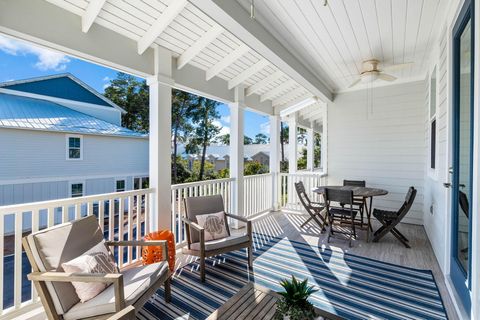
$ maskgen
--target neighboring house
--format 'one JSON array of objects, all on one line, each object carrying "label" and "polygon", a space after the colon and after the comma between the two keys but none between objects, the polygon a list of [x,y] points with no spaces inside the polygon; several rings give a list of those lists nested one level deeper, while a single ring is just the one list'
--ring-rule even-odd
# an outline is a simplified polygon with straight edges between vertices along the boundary
[{"label": "neighboring house", "polygon": [[[227,145],[211,145],[207,147],[206,154],[206,160],[210,162],[214,165],[216,171],[229,167],[229,163],[230,147]],[[270,144],[252,144],[250,145],[244,145],[244,157],[245,161],[257,161],[264,165],[269,166],[269,152]],[[193,161],[201,159],[201,154],[194,155],[190,155],[186,154],[184,145],[178,145],[178,153],[184,158],[189,159],[189,164],[190,170],[193,165]]]},{"label": "neighboring house", "polygon": [[14,204],[129,190],[144,187],[148,184],[148,136],[121,127],[121,116],[125,111],[84,83],[69,73],[19,81],[13,81],[0,84],[0,206]]}]

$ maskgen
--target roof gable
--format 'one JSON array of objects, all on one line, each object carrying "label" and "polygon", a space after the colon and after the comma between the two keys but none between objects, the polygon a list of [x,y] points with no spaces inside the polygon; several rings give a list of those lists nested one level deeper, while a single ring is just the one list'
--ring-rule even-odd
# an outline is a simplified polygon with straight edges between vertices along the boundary
[{"label": "roof gable", "polygon": [[41,95],[88,103],[110,107],[116,107],[115,104],[75,77],[69,74],[63,74],[59,75],[9,82],[0,84],[0,87],[7,89],[31,93]]}]

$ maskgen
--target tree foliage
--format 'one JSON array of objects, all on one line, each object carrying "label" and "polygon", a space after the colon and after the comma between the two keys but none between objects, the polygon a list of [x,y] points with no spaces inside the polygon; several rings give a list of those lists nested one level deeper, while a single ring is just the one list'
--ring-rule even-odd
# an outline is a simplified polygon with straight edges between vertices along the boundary
[{"label": "tree foliage", "polygon": [[125,110],[127,113],[122,115],[122,126],[138,132],[147,133],[149,132],[149,99],[148,86],[145,80],[139,80],[135,77],[124,73],[119,72],[116,76],[105,89],[104,96]]},{"label": "tree foliage", "polygon": [[262,133],[258,133],[255,137],[254,142],[254,144],[267,144],[269,140],[267,136],[266,135]]}]

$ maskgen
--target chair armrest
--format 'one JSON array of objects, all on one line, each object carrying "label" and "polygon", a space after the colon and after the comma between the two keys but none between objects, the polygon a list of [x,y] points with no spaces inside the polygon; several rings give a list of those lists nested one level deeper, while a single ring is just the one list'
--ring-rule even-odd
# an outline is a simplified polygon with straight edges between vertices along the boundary
[{"label": "chair armrest", "polygon": [[184,222],[194,229],[199,232],[204,232],[204,228],[199,225],[196,223],[186,218],[182,218],[183,222]]},{"label": "chair armrest", "polygon": [[106,246],[142,246],[140,247],[149,246],[158,246],[162,247],[162,260],[166,260],[168,256],[168,248],[167,241],[165,240],[122,240],[118,241],[105,241]]},{"label": "chair armrest", "polygon": [[133,306],[129,306],[116,313],[107,319],[105,320],[132,320],[136,319],[135,316],[135,309]]},{"label": "chair armrest", "polygon": [[253,232],[252,226],[252,222],[250,219],[240,216],[232,214],[226,213],[225,214],[226,216],[239,221],[243,222],[247,224],[247,233],[250,238],[251,242],[252,240],[252,230]]},{"label": "chair armrest", "polygon": [[245,223],[251,222],[250,220],[244,217],[238,215],[227,213],[225,213],[226,216]]},{"label": "chair armrest", "polygon": [[56,272],[51,271],[47,272],[33,272],[27,275],[27,276],[30,281],[45,282],[88,282],[113,283],[115,295],[115,308],[116,312],[122,310],[125,306],[124,290],[123,275],[119,273],[76,273]]}]

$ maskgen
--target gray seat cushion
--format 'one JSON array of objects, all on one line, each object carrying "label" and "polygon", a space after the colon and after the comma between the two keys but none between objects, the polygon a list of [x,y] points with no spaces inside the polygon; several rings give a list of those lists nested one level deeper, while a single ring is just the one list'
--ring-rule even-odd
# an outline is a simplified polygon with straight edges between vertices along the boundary
[{"label": "gray seat cushion", "polygon": [[[32,254],[40,271],[56,271],[63,272],[62,263],[67,262],[78,257],[104,240],[102,232],[95,216],[89,216],[84,218],[39,231],[28,236],[27,240],[32,251]],[[62,314],[80,301],[71,283],[61,282],[46,282],[47,287],[51,296],[58,314]]]},{"label": "gray seat cushion", "polygon": [[[205,242],[205,250],[208,251],[215,250],[223,248],[227,248],[231,246],[239,244],[248,242],[250,240],[249,239],[248,235],[244,234],[239,234],[241,235],[232,235],[228,237],[220,239]],[[190,244],[190,248],[192,250],[196,250],[200,251],[200,244],[201,243],[198,242]]]},{"label": "gray seat cushion", "polygon": [[[162,262],[133,268],[120,272],[123,274],[125,302],[127,306],[136,302],[143,294],[147,290],[159,279],[165,275],[168,271],[168,262]],[[84,303],[79,302],[64,314],[64,320],[80,319],[115,312],[114,286],[111,285],[97,296],[90,300]]]}]

